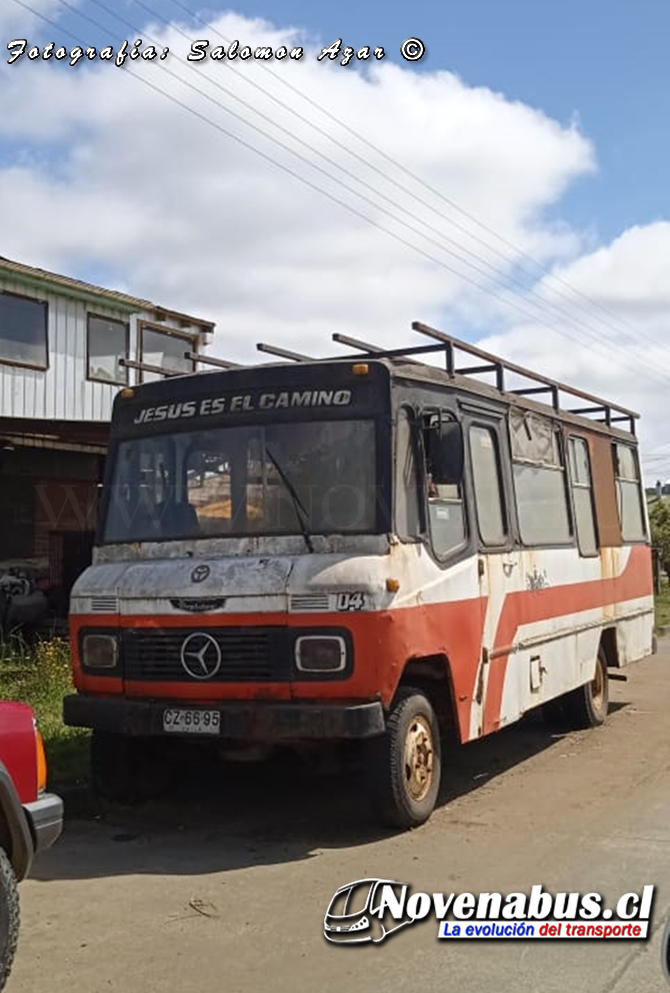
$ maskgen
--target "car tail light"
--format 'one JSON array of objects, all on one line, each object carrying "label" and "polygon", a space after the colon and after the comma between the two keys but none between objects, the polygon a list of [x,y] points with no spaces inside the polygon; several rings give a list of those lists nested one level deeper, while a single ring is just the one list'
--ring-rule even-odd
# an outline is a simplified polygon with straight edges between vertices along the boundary
[{"label": "car tail light", "polygon": [[42,735],[36,727],[35,729],[35,737],[37,764],[37,783],[38,793],[42,793],[46,790],[47,780],[47,766],[44,745]]}]

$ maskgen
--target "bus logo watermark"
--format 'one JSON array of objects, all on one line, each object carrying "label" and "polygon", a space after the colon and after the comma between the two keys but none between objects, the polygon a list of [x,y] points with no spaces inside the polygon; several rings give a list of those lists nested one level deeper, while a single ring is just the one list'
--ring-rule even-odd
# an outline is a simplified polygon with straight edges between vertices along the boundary
[{"label": "bus logo watermark", "polygon": [[[542,885],[533,885],[528,894],[517,892],[506,895],[498,893],[411,893],[408,885],[394,880],[370,878],[355,881],[338,888],[328,906],[324,919],[324,936],[330,942],[346,944],[378,943],[407,925],[432,917],[438,922],[437,938],[442,939],[610,939],[646,940],[648,934],[655,886],[646,884],[640,893],[627,893],[618,898],[613,910],[599,893],[552,893],[545,891]],[[670,930],[666,930],[664,942],[664,968],[670,978]]]}]

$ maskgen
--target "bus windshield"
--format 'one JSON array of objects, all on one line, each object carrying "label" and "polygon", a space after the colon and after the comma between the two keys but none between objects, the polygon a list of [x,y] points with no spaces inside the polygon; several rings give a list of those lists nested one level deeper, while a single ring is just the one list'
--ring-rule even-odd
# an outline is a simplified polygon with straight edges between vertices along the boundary
[{"label": "bus windshield", "polygon": [[373,533],[377,519],[375,422],[368,419],[283,423],[206,429],[202,431],[167,433],[121,441],[115,449],[100,536],[101,543],[175,540],[184,538],[292,534]]}]

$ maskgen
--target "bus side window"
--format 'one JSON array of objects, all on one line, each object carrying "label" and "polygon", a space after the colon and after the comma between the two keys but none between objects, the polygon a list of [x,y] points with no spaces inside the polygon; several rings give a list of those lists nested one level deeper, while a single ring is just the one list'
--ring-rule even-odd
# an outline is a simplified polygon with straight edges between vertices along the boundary
[{"label": "bus side window", "polygon": [[640,474],[636,451],[630,446],[618,443],[613,444],[614,467],[619,515],[623,542],[640,541],[645,540],[647,536],[645,519],[642,502],[643,498]]},{"label": "bus side window", "polygon": [[470,425],[469,433],[475,503],[480,537],[483,544],[490,547],[501,546],[505,544],[507,533],[505,518],[500,462],[497,437],[495,432],[490,426]]},{"label": "bus side window", "polygon": [[571,479],[577,537],[579,549],[582,556],[594,556],[598,554],[598,538],[597,534],[592,489],[592,483],[589,452],[585,439],[576,437],[569,437],[569,444]]},{"label": "bus side window", "polygon": [[395,531],[400,541],[412,541],[421,539],[420,489],[418,483],[418,475],[412,435],[412,424],[411,415],[407,408],[401,408],[398,414],[396,432],[395,475]]},{"label": "bus side window", "polygon": [[551,419],[528,411],[512,409],[509,418],[510,436],[512,451],[514,486],[521,541],[526,546],[573,544],[573,539],[563,452],[557,430]]},{"label": "bus side window", "polygon": [[[463,545],[467,537],[467,530],[461,484],[438,484],[433,481],[431,465],[426,453],[426,475],[425,483],[428,511],[428,524],[431,543],[436,556],[442,558]],[[430,447],[427,442],[427,433],[434,430],[434,418],[431,414],[425,421],[424,436],[424,452],[429,453]]]}]

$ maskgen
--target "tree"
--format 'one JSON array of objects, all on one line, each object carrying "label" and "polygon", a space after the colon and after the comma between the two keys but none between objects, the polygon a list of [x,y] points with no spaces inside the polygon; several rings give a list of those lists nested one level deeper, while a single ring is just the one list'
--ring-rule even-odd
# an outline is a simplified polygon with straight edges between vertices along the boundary
[{"label": "tree", "polygon": [[662,567],[670,582],[670,502],[660,498],[651,508],[649,512],[651,531],[652,543],[658,551]]}]

